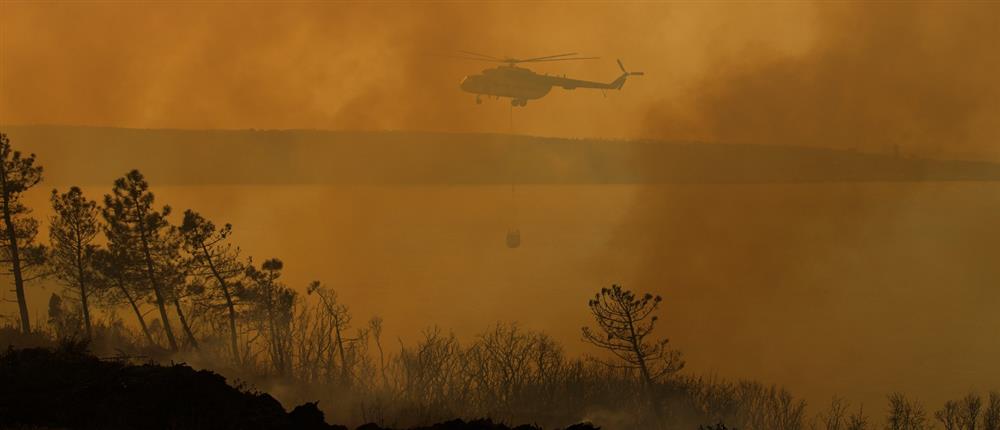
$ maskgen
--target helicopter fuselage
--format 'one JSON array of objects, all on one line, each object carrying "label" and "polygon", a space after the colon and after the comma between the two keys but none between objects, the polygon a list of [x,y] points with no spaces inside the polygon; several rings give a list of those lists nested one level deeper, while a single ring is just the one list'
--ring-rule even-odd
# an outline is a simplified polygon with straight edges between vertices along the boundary
[{"label": "helicopter fuselage", "polygon": [[480,74],[465,77],[459,86],[464,91],[480,95],[510,98],[514,100],[529,100],[538,99],[548,94],[552,88],[552,84],[546,80],[544,75],[540,75],[528,69],[510,66],[502,66],[497,68],[487,69]]},{"label": "helicopter fuselage", "polygon": [[548,94],[554,86],[570,89],[581,88],[620,89],[627,75],[627,72],[611,83],[606,83],[580,80],[563,77],[539,74],[525,68],[508,65],[485,70],[480,74],[466,76],[459,85],[462,90],[470,93],[477,94],[477,103],[480,95],[497,97],[510,98],[513,106],[525,106],[527,101],[541,98]]}]

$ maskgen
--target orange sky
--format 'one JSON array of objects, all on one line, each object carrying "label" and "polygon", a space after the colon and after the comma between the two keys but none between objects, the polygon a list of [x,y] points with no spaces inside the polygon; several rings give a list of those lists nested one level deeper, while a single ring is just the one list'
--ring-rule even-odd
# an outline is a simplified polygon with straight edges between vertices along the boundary
[{"label": "orange sky", "polygon": [[41,3],[4,1],[0,18],[0,124],[67,124],[135,127],[230,128],[413,129],[449,131],[508,131],[506,103],[472,104],[473,97],[455,88],[462,77],[490,65],[432,56],[465,48],[497,55],[531,56],[574,51],[603,58],[593,61],[537,64],[538,71],[609,81],[618,75],[615,58],[648,75],[630,80],[622,93],[558,90],[516,113],[515,131],[546,136],[634,137],[879,148],[899,142],[912,152],[959,157],[998,157],[996,125],[1000,57],[990,42],[999,39],[996,4],[892,4],[584,3],[349,3],[101,2]]}]

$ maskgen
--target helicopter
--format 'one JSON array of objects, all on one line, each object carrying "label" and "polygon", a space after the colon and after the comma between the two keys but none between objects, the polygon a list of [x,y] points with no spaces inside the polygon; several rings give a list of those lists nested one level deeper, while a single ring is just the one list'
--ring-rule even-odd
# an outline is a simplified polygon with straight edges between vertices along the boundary
[{"label": "helicopter", "polygon": [[596,59],[600,57],[575,57],[578,53],[568,53],[523,59],[513,58],[502,58],[466,51],[459,51],[462,55],[454,57],[467,60],[501,63],[498,67],[483,70],[481,74],[465,76],[459,86],[462,90],[476,95],[476,104],[482,104],[482,96],[492,96],[496,98],[510,98],[512,106],[526,106],[528,101],[541,98],[548,94],[554,86],[569,90],[578,88],[607,89],[621,90],[628,76],[642,76],[643,72],[628,72],[619,59],[617,63],[622,72],[618,78],[609,83],[590,81],[538,73],[516,65],[526,63]]}]

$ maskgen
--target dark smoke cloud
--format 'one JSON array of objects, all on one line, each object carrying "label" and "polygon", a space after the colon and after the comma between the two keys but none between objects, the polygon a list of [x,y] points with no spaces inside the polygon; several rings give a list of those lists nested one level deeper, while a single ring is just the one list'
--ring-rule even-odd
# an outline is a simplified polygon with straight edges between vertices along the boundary
[{"label": "dark smoke cloud", "polygon": [[784,6],[562,3],[434,3],[428,4],[286,3],[3,3],[1,17],[0,124],[64,124],[159,128],[294,128],[511,132],[510,109],[506,101],[490,101],[478,107],[471,96],[456,89],[462,77],[493,65],[434,57],[463,48],[499,56],[533,56],[574,51],[603,57],[597,61],[535,64],[533,70],[609,82],[620,73],[613,60],[620,57],[630,69],[647,71],[647,76],[630,80],[623,92],[556,91],[514,113],[513,130],[520,133],[574,137],[627,137],[639,134],[647,105],[673,96],[703,72],[706,63],[722,54],[741,50],[744,44],[759,44],[785,54],[807,48],[812,18],[809,5]]},{"label": "dark smoke cloud", "polygon": [[[992,227],[998,195],[996,184],[869,184],[645,187],[639,192],[613,246],[630,248],[642,262],[629,280],[665,294],[673,317],[676,344],[691,351],[691,364],[729,375],[785,381],[816,404],[839,392],[877,412],[888,390],[910,391],[933,406],[968,389],[982,389],[1000,383],[986,363],[999,355],[1000,348],[982,337],[999,322],[981,301],[998,299],[993,286],[1000,275],[994,263],[1000,232]],[[898,146],[902,156],[980,158],[1000,158],[996,118],[1000,110],[1000,53],[993,45],[1000,37],[1000,7],[983,3],[857,4],[818,5],[809,49],[784,54],[764,46],[718,55],[679,99],[664,98],[652,104],[643,119],[645,135],[662,138],[734,143],[812,146],[890,153]],[[662,167],[642,162],[639,168],[651,175]],[[740,169],[742,160],[735,159],[717,169]]]},{"label": "dark smoke cloud", "polygon": [[671,138],[787,145],[808,145],[878,151],[884,151],[898,144],[903,152],[927,156],[1000,156],[995,118],[1000,111],[1000,54],[993,41],[1000,39],[1000,7],[994,4],[911,4],[885,3],[878,4],[826,5],[820,7],[814,42],[806,52],[796,55],[775,55],[764,50],[750,50],[718,58],[708,72],[690,88],[681,102],[670,100],[655,104],[644,118],[648,136]]}]

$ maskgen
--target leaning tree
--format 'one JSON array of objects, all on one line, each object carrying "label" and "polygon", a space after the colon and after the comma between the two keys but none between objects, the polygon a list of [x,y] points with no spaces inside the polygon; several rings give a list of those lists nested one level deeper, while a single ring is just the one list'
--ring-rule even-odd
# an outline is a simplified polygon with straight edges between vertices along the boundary
[{"label": "leaning tree", "polygon": [[42,167],[35,164],[35,154],[25,156],[19,151],[13,149],[7,136],[0,132],[0,206],[2,206],[2,217],[3,231],[0,235],[0,258],[13,278],[20,315],[21,331],[28,334],[31,330],[29,314],[27,306],[24,285],[30,276],[27,272],[30,267],[38,267],[43,260],[44,250],[41,246],[34,243],[38,230],[38,221],[30,217],[30,209],[21,203],[21,194],[40,182],[42,178]]},{"label": "leaning tree", "polygon": [[297,293],[279,280],[283,267],[282,261],[274,257],[263,262],[258,269],[251,260],[244,271],[245,278],[243,283],[237,285],[236,294],[247,306],[248,319],[256,326],[257,333],[261,334],[266,345],[266,352],[276,373],[283,376],[291,371],[291,325]]},{"label": "leaning tree", "polygon": [[123,255],[135,255],[134,261],[140,265],[149,289],[152,291],[171,350],[176,351],[178,347],[166,309],[168,298],[162,272],[157,270],[161,266],[156,260],[156,256],[168,239],[169,225],[166,219],[170,212],[170,206],[164,206],[160,211],[154,208],[154,196],[142,174],[137,170],[132,170],[122,177],[115,180],[112,194],[105,195],[103,213],[105,224],[105,234],[113,253]]},{"label": "leaning tree", "polygon": [[588,303],[597,325],[596,330],[588,327],[582,327],[583,340],[611,353],[617,360],[600,362],[612,368],[639,372],[646,396],[659,426],[663,426],[663,417],[654,390],[656,383],[665,377],[680,370],[684,365],[679,352],[668,347],[669,339],[652,337],[658,318],[655,314],[663,298],[646,293],[640,297],[618,285],[613,284],[611,288],[603,288]]},{"label": "leaning tree", "polygon": [[219,228],[196,212],[187,209],[184,214],[183,222],[179,230],[182,236],[185,249],[190,257],[189,266],[193,277],[211,280],[216,284],[227,312],[231,348],[234,361],[238,366],[241,362],[238,341],[237,314],[233,289],[245,269],[239,259],[239,248],[232,245],[229,240],[233,228],[229,223]]},{"label": "leaning tree", "polygon": [[604,362],[610,366],[638,370],[645,385],[649,387],[664,377],[680,370],[683,366],[679,351],[669,348],[669,340],[665,338],[655,339],[651,337],[658,320],[655,314],[663,298],[647,293],[640,297],[618,285],[614,285],[610,288],[603,288],[588,304],[597,324],[597,330],[585,327],[581,330],[585,341],[608,351],[618,359],[618,363]]}]

